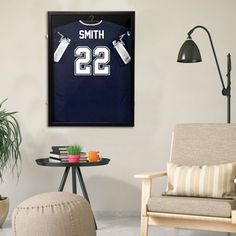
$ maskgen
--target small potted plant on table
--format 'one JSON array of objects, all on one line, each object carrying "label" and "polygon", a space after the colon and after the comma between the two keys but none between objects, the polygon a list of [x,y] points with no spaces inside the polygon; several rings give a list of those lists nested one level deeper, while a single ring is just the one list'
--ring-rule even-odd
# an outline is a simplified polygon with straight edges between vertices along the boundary
[{"label": "small potted plant on table", "polygon": [[80,155],[82,148],[82,146],[80,145],[69,145],[67,148],[68,153],[67,157],[68,155],[68,162],[75,163],[75,162],[79,162],[80,160]]},{"label": "small potted plant on table", "polygon": [[[14,115],[17,112],[9,112],[4,109],[1,109],[2,105],[6,100],[0,103],[0,182],[3,181],[3,172],[7,169],[9,169],[16,172],[18,178],[20,171],[19,164],[21,161],[21,156],[19,148],[21,143],[21,134],[19,125]],[[0,228],[5,220],[8,214],[9,208],[9,198],[5,197],[0,193]]]}]

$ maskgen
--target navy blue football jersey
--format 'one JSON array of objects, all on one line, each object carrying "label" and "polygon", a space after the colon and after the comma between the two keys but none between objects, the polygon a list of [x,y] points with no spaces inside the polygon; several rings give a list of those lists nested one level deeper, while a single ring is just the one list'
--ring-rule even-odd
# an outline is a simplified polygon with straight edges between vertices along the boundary
[{"label": "navy blue football jersey", "polygon": [[66,25],[55,28],[53,34],[53,48],[54,53],[58,47],[62,36],[71,41],[59,61],[54,63],[54,118],[55,122],[95,122],[100,123],[105,122],[126,123],[131,120],[131,99],[130,94],[131,76],[130,63],[125,64],[115,49],[112,43],[114,40],[118,40],[121,35],[125,34],[124,40],[127,51],[130,52],[131,40],[132,36],[128,36],[129,29],[119,25],[109,22],[103,21],[93,24],[87,24],[81,21],[77,21]]}]

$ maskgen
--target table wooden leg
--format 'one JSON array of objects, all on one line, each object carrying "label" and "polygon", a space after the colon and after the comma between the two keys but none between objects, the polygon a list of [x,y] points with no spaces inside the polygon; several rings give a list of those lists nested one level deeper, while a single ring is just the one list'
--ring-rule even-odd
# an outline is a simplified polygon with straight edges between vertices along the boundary
[{"label": "table wooden leg", "polygon": [[66,167],[61,181],[58,191],[63,191],[65,184],[66,181],[69,173],[70,167]]},{"label": "table wooden leg", "polygon": [[[77,171],[78,179],[79,179],[82,192],[85,199],[90,203],[90,202],[87,191],[85,185],[82,175],[81,171],[79,166],[78,165],[76,169]],[[96,230],[97,230],[97,226],[96,221],[94,216],[94,221]]]},{"label": "table wooden leg", "polygon": [[72,166],[72,185],[73,193],[76,194],[77,194],[76,178],[76,167],[74,166]]}]

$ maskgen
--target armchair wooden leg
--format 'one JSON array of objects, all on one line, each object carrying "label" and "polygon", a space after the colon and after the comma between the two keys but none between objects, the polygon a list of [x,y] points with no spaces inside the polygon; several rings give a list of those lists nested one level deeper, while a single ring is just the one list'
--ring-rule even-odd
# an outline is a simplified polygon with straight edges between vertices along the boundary
[{"label": "armchair wooden leg", "polygon": [[148,217],[146,216],[141,216],[141,236],[148,236]]},{"label": "armchair wooden leg", "polygon": [[141,236],[148,236],[148,221],[149,217],[147,215],[147,204],[149,197],[150,199],[151,192],[151,188],[152,180],[148,178],[149,179],[144,179],[142,183],[142,198],[141,215]]}]

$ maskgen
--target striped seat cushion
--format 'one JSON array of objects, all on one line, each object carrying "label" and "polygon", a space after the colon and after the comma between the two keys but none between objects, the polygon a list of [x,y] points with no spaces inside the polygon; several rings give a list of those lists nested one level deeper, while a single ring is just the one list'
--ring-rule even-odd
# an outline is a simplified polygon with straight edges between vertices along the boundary
[{"label": "striped seat cushion", "polygon": [[229,163],[225,164],[208,166],[209,165],[197,166],[187,166],[170,163],[167,164],[168,183],[167,186],[166,195],[187,196],[200,197],[223,198],[233,198],[236,194],[234,180],[236,177],[236,162],[234,163]]}]

